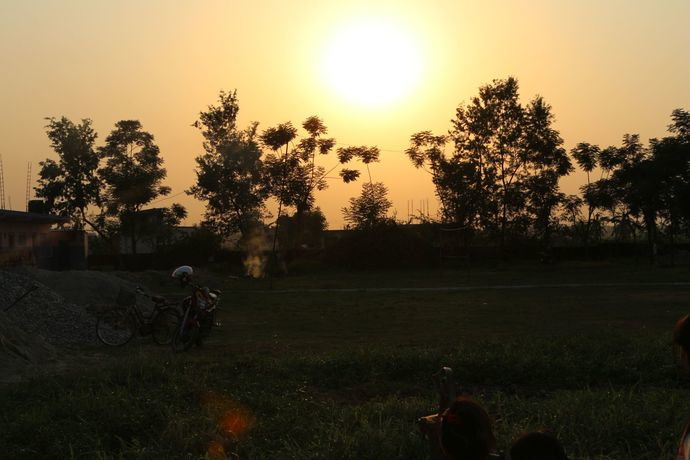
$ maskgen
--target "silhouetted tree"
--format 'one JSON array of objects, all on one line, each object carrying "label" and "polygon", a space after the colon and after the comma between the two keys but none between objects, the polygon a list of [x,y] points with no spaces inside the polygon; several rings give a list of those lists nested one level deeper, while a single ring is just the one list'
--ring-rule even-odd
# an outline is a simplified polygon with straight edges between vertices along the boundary
[{"label": "silhouetted tree", "polygon": [[626,176],[631,177],[632,169],[646,155],[644,146],[639,142],[639,136],[626,134],[623,138],[623,145],[619,147],[610,146],[598,152],[598,163],[601,170],[601,179],[591,183],[582,190],[585,197],[600,209],[605,210],[607,214],[601,218],[612,225],[614,237],[623,240],[630,238],[636,240],[638,230],[644,226],[639,219],[639,212],[633,211],[629,197],[631,196]]},{"label": "silhouetted tree", "polygon": [[262,143],[272,151],[265,158],[266,172],[265,178],[268,190],[279,202],[279,216],[283,206],[294,207],[298,215],[312,208],[314,204],[314,191],[326,189],[327,185],[325,178],[326,174],[325,168],[316,165],[316,154],[326,155],[335,147],[335,140],[331,138],[321,138],[328,130],[320,119],[314,116],[309,118],[303,123],[303,127],[307,132],[308,136],[302,139],[294,146],[299,131],[289,122],[265,130],[261,137]]},{"label": "silhouetted tree", "polygon": [[327,221],[325,216],[318,207],[305,212],[301,216],[301,221],[298,223],[296,215],[290,216],[282,215],[278,224],[282,230],[279,236],[280,247],[284,247],[288,248],[295,247],[300,247],[315,248],[320,247],[323,233],[327,228]]},{"label": "silhouetted tree", "polygon": [[[297,129],[289,122],[272,127],[264,131],[261,136],[261,141],[271,152],[265,156],[264,179],[268,191],[278,202],[277,224],[274,240],[277,238],[279,223],[284,207],[294,208],[298,234],[295,240],[296,245],[302,244],[299,235],[303,226],[302,215],[313,208],[315,201],[314,193],[327,188],[327,176],[340,165],[348,162],[355,156],[367,164],[378,160],[378,149],[363,147],[344,148],[338,149],[338,163],[328,171],[324,167],[315,165],[317,155],[328,155],[336,144],[334,139],[322,137],[327,133],[326,125],[317,117],[311,116],[301,125],[308,135],[295,144],[298,134]],[[344,168],[339,174],[344,182],[350,182],[359,178],[359,171]]]},{"label": "silhouetted tree", "polygon": [[387,220],[387,213],[392,205],[391,201],[387,198],[387,189],[383,183],[374,183],[370,182],[363,184],[361,193],[359,197],[350,198],[350,202],[349,206],[342,209],[345,221],[352,227],[356,229],[363,230],[370,229]]},{"label": "silhouetted tree", "polygon": [[681,108],[673,110],[672,115],[671,114],[672,122],[668,127],[668,131],[673,134],[675,134],[676,140],[684,144],[690,141],[690,112]]},{"label": "silhouetted tree", "polygon": [[92,219],[88,217],[87,211],[90,206],[97,206],[100,202],[100,181],[96,173],[99,165],[99,156],[93,147],[97,136],[90,119],[83,119],[78,125],[63,116],[61,119],[48,118],[47,133],[51,146],[58,156],[58,160],[47,159],[39,163],[40,167],[38,184],[35,188],[37,197],[44,199],[50,212],[70,218],[75,228],[83,229],[86,224],[103,236],[101,227]]},{"label": "silhouetted tree", "polygon": [[573,170],[569,157],[562,146],[563,141],[558,132],[551,127],[554,119],[550,106],[540,97],[536,97],[528,106],[525,113],[524,130],[524,147],[528,156],[523,182],[526,198],[526,206],[530,220],[536,236],[541,239],[544,248],[547,252],[550,247],[550,237],[556,222],[554,218],[554,212],[561,204],[565,198],[564,194],[559,191],[559,179]]},{"label": "silhouetted tree", "polygon": [[99,174],[106,188],[105,197],[106,216],[117,217],[121,233],[128,233],[131,239],[132,251],[136,255],[138,215],[142,208],[157,198],[170,194],[170,188],[160,184],[166,175],[166,171],[162,166],[163,161],[158,147],[154,142],[153,135],[143,130],[140,122],[136,120],[123,120],[116,123],[115,128],[106,139],[105,145],[99,151],[105,162],[105,166],[99,170]]},{"label": "silhouetted tree", "polygon": [[660,226],[668,231],[672,246],[677,229],[690,216],[687,201],[690,196],[690,139],[688,135],[690,123],[690,114],[682,109],[678,109],[673,112],[669,132],[675,135],[660,139],[651,139],[648,146],[644,146],[640,141],[639,135],[624,134],[621,147],[611,147],[601,151],[599,157],[600,165],[611,173],[607,178],[601,179],[595,184],[600,193],[600,199],[611,212],[610,220],[614,223],[618,235],[627,229],[633,233],[638,226],[646,231],[652,263],[656,260]]},{"label": "silhouetted tree", "polygon": [[[380,151],[377,147],[359,146],[351,146],[349,147],[338,148],[337,152],[340,163],[343,164],[349,163],[352,159],[357,159],[363,163],[367,170],[369,182],[372,183],[372,178],[370,168],[371,163],[379,162]],[[348,183],[358,178],[360,174],[358,170],[344,169],[340,170],[340,175],[344,182]]]},{"label": "silhouetted tree", "polygon": [[171,207],[159,209],[161,219],[149,220],[139,220],[137,223],[137,234],[138,238],[147,238],[159,247],[165,247],[173,244],[180,235],[176,235],[176,227],[180,225],[181,221],[187,217],[187,212],[184,206],[175,203]]},{"label": "silhouetted tree", "polygon": [[[523,144],[524,107],[520,106],[517,79],[509,78],[505,80],[494,80],[492,84],[486,85],[480,88],[478,97],[473,98],[469,105],[458,107],[450,134],[455,144],[456,153],[462,158],[475,164],[478,170],[480,184],[495,202],[492,207],[483,206],[482,219],[487,222],[494,220],[499,228],[501,237],[501,248],[505,246],[509,221],[520,208],[523,201],[519,195],[521,191],[519,184],[528,161],[528,156]],[[491,215],[495,210],[499,211],[495,216]]]},{"label": "silhouetted tree", "polygon": [[[372,179],[370,164],[374,163],[379,161],[380,153],[378,147],[356,146],[338,148],[338,157],[341,163],[348,163],[354,159],[361,161],[366,166],[369,183],[364,183],[359,197],[351,198],[349,207],[341,209],[348,225],[356,229],[370,229],[383,222],[387,219],[387,214],[392,204],[387,197],[387,188],[381,183],[374,183]],[[347,182],[346,177],[351,174],[350,170],[344,169],[341,173],[341,177]],[[354,171],[359,176],[358,171]]]},{"label": "silhouetted tree", "polygon": [[480,217],[492,204],[490,198],[485,192],[488,188],[488,183],[483,183],[483,170],[479,161],[467,161],[454,154],[449,156],[445,154],[445,147],[448,141],[448,136],[436,135],[429,131],[422,131],[411,136],[411,146],[405,151],[415,167],[423,169],[430,173],[436,190],[436,194],[441,203],[441,211],[443,221],[474,230],[483,229],[490,223]]},{"label": "silhouetted tree", "polygon": [[[470,103],[458,107],[448,136],[437,136],[426,130],[411,136],[411,147],[405,152],[416,167],[426,169],[431,173],[442,208],[444,220],[475,230],[497,230],[504,248],[510,228],[516,233],[526,231],[530,226],[547,242],[550,229],[553,210],[563,197],[558,190],[558,178],[570,172],[571,166],[558,133],[552,126],[553,118],[550,106],[540,97],[534,98],[526,108],[520,104],[517,79],[509,78],[480,87],[478,96],[471,99]],[[445,145],[450,139],[454,145],[454,152],[445,154]]]},{"label": "silhouetted tree", "polygon": [[690,220],[690,138],[679,136],[667,137],[660,140],[653,139],[650,143],[653,151],[653,160],[656,164],[661,176],[660,187],[658,192],[661,208],[659,212],[664,229],[668,234],[672,256],[675,251],[675,242],[676,236],[682,228],[688,229],[688,224]]},{"label": "silhouetted tree", "polygon": [[226,237],[238,231],[246,238],[251,233],[252,227],[259,224],[264,212],[264,203],[268,195],[263,178],[262,154],[256,134],[258,123],[252,123],[246,130],[238,130],[236,124],[239,107],[236,91],[229,93],[220,91],[218,106],[208,106],[207,111],[200,113],[199,119],[192,125],[200,130],[204,138],[203,146],[205,153],[196,158],[196,183],[187,192],[198,199],[206,202],[205,219],[207,226],[211,228],[219,235]]},{"label": "silhouetted tree", "polygon": [[652,260],[656,255],[658,225],[669,234],[672,255],[674,251],[675,236],[680,226],[690,218],[690,205],[687,200],[690,196],[690,113],[682,109],[675,109],[671,116],[672,122],[667,129],[673,136],[650,140],[645,156],[631,172],[630,181],[637,180],[641,185],[632,196],[631,205],[641,209],[648,232],[648,238],[652,251]]},{"label": "silhouetted tree", "polygon": [[[595,211],[600,207],[600,200],[597,192],[598,188],[591,178],[591,174],[599,165],[601,149],[596,145],[583,142],[576,145],[570,152],[579,166],[586,173],[587,183],[580,187],[583,199],[578,201],[574,198],[570,198],[568,205],[569,212],[574,217],[573,222],[573,230],[581,235],[585,250],[586,256],[589,252],[589,245],[593,226],[598,226],[599,218]],[[583,219],[578,208],[583,204],[587,204],[586,218]]]}]

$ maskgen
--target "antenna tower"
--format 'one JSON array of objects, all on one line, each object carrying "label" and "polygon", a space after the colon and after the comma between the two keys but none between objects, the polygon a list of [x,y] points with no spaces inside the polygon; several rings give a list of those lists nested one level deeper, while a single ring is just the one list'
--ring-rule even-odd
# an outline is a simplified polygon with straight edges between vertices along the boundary
[{"label": "antenna tower", "polygon": [[25,208],[26,212],[28,212],[30,196],[30,190],[31,176],[32,164],[29,160],[27,168],[26,189],[26,193]]},{"label": "antenna tower", "polygon": [[0,154],[0,209],[6,209],[5,203],[4,182],[4,177],[2,161],[2,157]]}]

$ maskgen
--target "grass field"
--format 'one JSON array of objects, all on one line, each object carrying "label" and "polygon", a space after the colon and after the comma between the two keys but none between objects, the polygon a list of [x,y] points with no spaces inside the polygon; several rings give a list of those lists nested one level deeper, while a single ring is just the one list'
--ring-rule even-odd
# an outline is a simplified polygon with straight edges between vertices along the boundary
[{"label": "grass field", "polygon": [[[274,280],[272,292],[266,280],[233,279],[215,271],[199,275],[223,290],[222,330],[215,330],[204,348],[177,356],[143,341],[119,350],[91,350],[85,367],[60,375],[0,388],[0,443],[11,458],[143,458],[360,459],[428,458],[427,444],[416,432],[414,419],[432,412],[437,398],[432,376],[442,365],[453,366],[460,384],[484,404],[493,417],[500,449],[506,449],[514,437],[526,430],[549,428],[557,432],[572,458],[613,459],[650,459],[671,458],[690,407],[688,378],[676,367],[669,334],[675,320],[687,311],[690,285],[653,284],[690,281],[688,268],[658,269],[635,265],[582,264],[556,267],[514,266],[495,269],[303,274]],[[160,273],[126,274],[156,291],[179,292]],[[461,288],[465,289],[413,291],[409,288]]]}]

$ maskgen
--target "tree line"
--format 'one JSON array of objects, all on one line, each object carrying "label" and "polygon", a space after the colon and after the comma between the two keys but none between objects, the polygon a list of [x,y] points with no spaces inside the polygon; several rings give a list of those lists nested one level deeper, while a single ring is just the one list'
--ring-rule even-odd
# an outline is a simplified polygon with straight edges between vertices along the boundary
[{"label": "tree line", "polygon": [[[145,206],[170,193],[171,188],[162,184],[166,174],[159,148],[154,141],[154,136],[143,129],[141,122],[134,120],[119,120],[101,147],[95,147],[97,136],[90,119],[84,119],[77,123],[63,117],[59,119],[48,117],[46,129],[51,146],[57,155],[58,160],[48,159],[41,162],[38,183],[35,188],[36,196],[44,200],[48,211],[70,218],[73,228],[81,230],[88,226],[106,241],[116,243],[114,236],[126,235],[130,237],[132,251],[136,254],[138,234],[143,229],[138,217]],[[178,204],[173,204],[162,213],[164,228],[170,229],[186,217],[186,209]]]},{"label": "tree line", "polygon": [[[520,101],[518,81],[513,77],[485,84],[469,102],[459,105],[446,135],[423,131],[413,134],[405,154],[415,167],[429,171],[440,205],[440,223],[465,229],[467,236],[484,235],[498,242],[503,250],[518,241],[529,239],[548,249],[556,232],[577,240],[587,249],[610,229],[614,237],[635,239],[644,231],[654,254],[661,234],[673,241],[690,230],[690,113],[682,109],[673,110],[667,136],[644,145],[637,134],[624,134],[621,146],[601,147],[581,141],[568,153],[554,124],[553,108],[539,95],[524,104]],[[379,161],[380,150],[372,146],[339,146],[318,116],[307,117],[299,129],[289,121],[260,131],[257,121],[240,128],[237,123],[239,104],[236,91],[220,92],[216,105],[209,105],[192,125],[203,135],[202,153],[196,157],[196,180],[187,193],[206,203],[203,225],[222,238],[239,233],[246,241],[267,224],[275,228],[273,246],[282,231],[281,246],[298,247],[313,242],[313,236],[326,228],[325,218],[316,205],[315,193],[325,189],[332,178],[350,184],[363,174],[351,165],[357,163],[367,173],[360,193],[341,210],[349,227],[364,231],[392,221],[386,185],[372,179],[371,166]],[[75,228],[88,226],[106,240],[128,234],[135,253],[139,212],[171,191],[162,183],[167,174],[153,137],[135,120],[120,120],[101,147],[94,147],[97,136],[89,119],[76,123],[64,118],[48,118],[47,135],[59,159],[42,161],[36,193],[54,213],[70,217]],[[587,175],[578,195],[567,195],[560,190],[559,180],[575,171],[575,164]],[[177,225],[187,214],[183,207],[175,203],[164,211],[166,225]],[[268,211],[268,203],[274,203],[275,215]]]},{"label": "tree line", "polygon": [[[239,107],[237,93],[221,91],[217,105],[209,105],[192,125],[199,130],[203,138],[203,153],[196,157],[196,182],[185,192],[206,203],[203,226],[222,239],[238,233],[245,241],[264,228],[266,219],[273,219],[273,225],[286,227],[290,245],[302,245],[311,233],[323,231],[326,227],[326,219],[315,204],[315,192],[326,189],[333,173],[345,183],[357,181],[361,171],[344,166],[359,162],[367,168],[369,181],[363,189],[385,193],[385,186],[372,182],[369,164],[379,161],[379,148],[363,146],[336,147],[336,140],[326,136],[328,128],[318,116],[311,116],[302,123],[303,134],[289,121],[259,132],[257,121],[242,129],[236,124]],[[144,130],[140,122],[135,120],[118,121],[102,146],[95,147],[97,135],[89,118],[77,123],[63,117],[47,119],[46,133],[58,158],[40,162],[39,180],[35,189],[37,197],[43,199],[49,212],[70,218],[74,229],[90,228],[104,240],[116,243],[125,235],[130,238],[132,251],[136,253],[137,238],[147,231],[140,216],[145,207],[168,195],[171,189],[162,183],[167,173],[152,134]],[[170,229],[186,217],[186,209],[178,203],[163,209],[163,226],[155,231]],[[358,226],[380,217],[353,205],[345,209],[346,219]],[[328,169],[319,164],[319,158],[328,156],[334,150],[337,162]],[[269,199],[277,202],[277,216],[267,211]]]},{"label": "tree line", "polygon": [[[690,113],[682,109],[674,109],[668,129],[669,135],[661,139],[652,139],[644,146],[638,134],[624,134],[622,145],[603,148],[581,141],[567,154],[558,131],[553,127],[554,117],[551,107],[538,95],[525,105],[520,102],[518,81],[513,77],[481,86],[478,95],[458,107],[448,134],[438,135],[426,130],[412,135],[406,154],[415,167],[425,169],[430,173],[441,205],[441,221],[466,229],[470,235],[483,234],[495,237],[503,250],[509,243],[529,238],[539,241],[545,250],[550,247],[552,234],[558,232],[579,240],[586,250],[593,241],[603,238],[606,227],[612,229],[613,236],[622,239],[636,239],[638,233],[645,231],[654,257],[660,232],[668,235],[672,244],[676,235],[690,231]],[[574,171],[573,161],[586,174],[587,182],[581,186],[579,195],[566,195],[560,189],[558,180]]]}]

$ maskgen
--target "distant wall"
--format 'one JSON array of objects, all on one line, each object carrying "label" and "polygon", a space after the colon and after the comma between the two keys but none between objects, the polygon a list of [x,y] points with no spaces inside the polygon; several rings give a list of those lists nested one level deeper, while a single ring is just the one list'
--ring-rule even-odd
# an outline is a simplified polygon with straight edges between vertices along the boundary
[{"label": "distant wall", "polygon": [[54,270],[83,270],[88,268],[88,239],[85,231],[69,230],[52,230],[46,236],[45,253],[39,262],[39,267]]},{"label": "distant wall", "polygon": [[30,266],[54,270],[79,269],[87,269],[87,242],[85,232],[72,230],[50,230],[51,224],[4,222],[0,224],[0,265],[11,266]]}]

